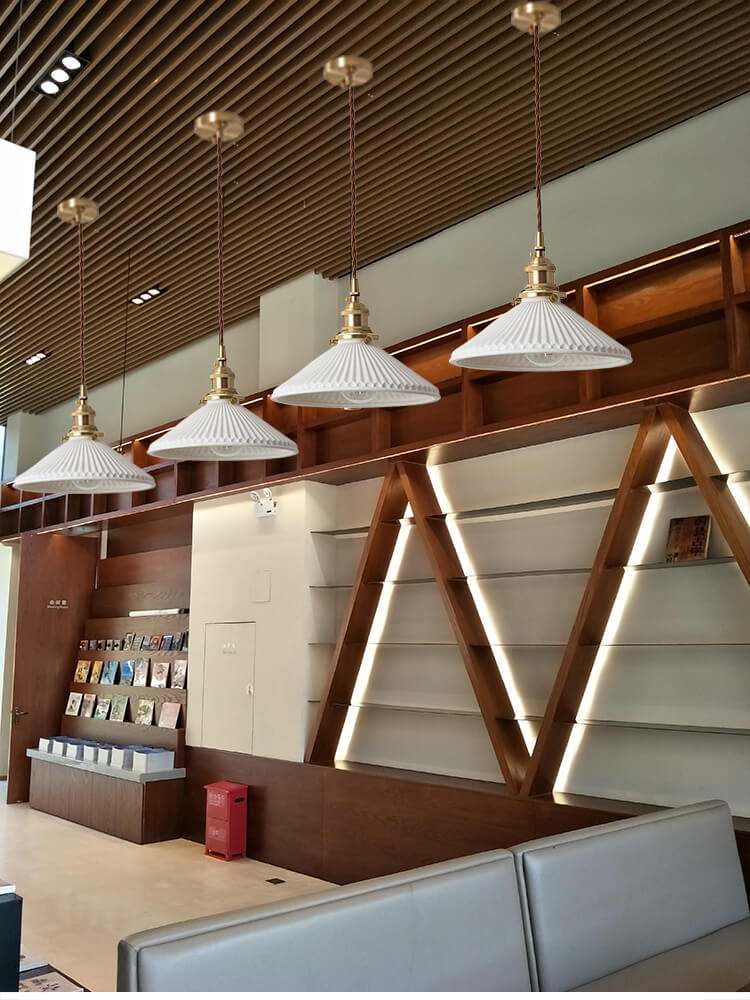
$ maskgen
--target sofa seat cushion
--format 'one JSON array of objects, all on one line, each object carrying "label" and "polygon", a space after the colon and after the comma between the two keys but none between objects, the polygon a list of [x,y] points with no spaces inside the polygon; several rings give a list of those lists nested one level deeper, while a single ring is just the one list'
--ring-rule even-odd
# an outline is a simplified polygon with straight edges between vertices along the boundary
[{"label": "sofa seat cushion", "polygon": [[750,917],[687,944],[670,950],[578,987],[575,991],[660,992],[732,992],[741,990],[750,984]]}]

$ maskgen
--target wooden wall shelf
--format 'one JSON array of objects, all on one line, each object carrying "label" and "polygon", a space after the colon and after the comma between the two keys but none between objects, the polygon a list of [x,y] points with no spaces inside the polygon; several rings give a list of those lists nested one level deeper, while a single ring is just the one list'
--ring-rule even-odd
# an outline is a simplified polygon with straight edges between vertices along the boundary
[{"label": "wooden wall shelf", "polygon": [[456,370],[447,361],[454,347],[481,330],[486,323],[510,307],[506,304],[412,338],[388,350],[441,387],[441,400],[433,405],[382,411],[349,411],[277,406],[268,389],[247,400],[249,408],[299,442],[300,452],[294,459],[250,462],[153,462],[146,449],[163,428],[150,428],[127,443],[126,454],[156,478],[154,489],[136,495],[40,495],[18,492],[5,483],[0,494],[0,537],[11,537],[23,532],[85,525],[110,518],[150,516],[169,506],[231,491],[312,477],[335,483],[381,474],[383,459],[396,458],[420,461],[428,448],[436,460],[445,461],[638,422],[646,405],[665,398],[694,410],[750,400],[750,242],[746,233],[750,222],[744,221],[585,277],[565,285],[566,303],[632,349],[633,365],[599,372],[494,373]]}]

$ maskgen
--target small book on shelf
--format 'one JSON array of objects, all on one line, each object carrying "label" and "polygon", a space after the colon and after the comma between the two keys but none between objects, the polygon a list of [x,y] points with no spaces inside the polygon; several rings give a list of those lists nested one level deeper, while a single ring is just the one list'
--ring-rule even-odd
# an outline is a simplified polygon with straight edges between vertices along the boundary
[{"label": "small book on shelf", "polygon": [[83,651],[87,651],[89,648],[89,639],[82,639],[79,643],[79,650]]},{"label": "small book on shelf", "polygon": [[711,517],[707,515],[672,518],[670,522],[665,555],[666,563],[702,560],[707,559],[711,528]]},{"label": "small book on shelf", "polygon": [[102,697],[98,697],[93,718],[99,720],[106,720],[110,711],[111,699],[108,697]]},{"label": "small book on shelf", "polygon": [[133,686],[146,686],[148,683],[148,674],[150,662],[149,658],[141,658],[134,661]]},{"label": "small book on shelf", "polygon": [[164,634],[161,639],[159,647],[160,651],[170,651],[174,648],[173,645],[174,636],[171,634]]},{"label": "small book on shelf", "polygon": [[158,726],[173,729],[177,727],[181,705],[177,702],[171,702],[165,701],[162,704],[158,720]]},{"label": "small book on shelf", "polygon": [[100,660],[95,660],[92,665],[89,683],[96,684],[101,682],[101,677],[104,665],[104,661]]},{"label": "small book on shelf", "polygon": [[82,702],[82,694],[78,692],[70,692],[65,711],[65,714],[71,716],[78,716]]},{"label": "small book on shelf", "polygon": [[125,637],[123,641],[122,648],[124,650],[131,650],[133,647],[133,642],[135,638],[135,633],[128,633]]},{"label": "small book on shelf", "polygon": [[155,652],[159,650],[162,638],[162,634],[156,634],[148,637],[148,644],[144,645],[144,649],[147,649],[148,651]]},{"label": "small book on shelf", "polygon": [[133,682],[135,661],[132,660],[120,661],[120,668],[119,685],[131,685]]},{"label": "small book on shelf", "polygon": [[83,696],[81,708],[81,716],[87,718],[93,717],[96,701],[96,695],[93,693],[85,693]]},{"label": "small book on shelf", "polygon": [[114,640],[111,638],[105,640],[105,651],[113,651],[114,647]]},{"label": "small book on shelf", "polygon": [[82,660],[78,660],[77,663],[74,675],[74,681],[77,683],[87,683],[89,679],[90,661]]},{"label": "small book on shelf", "polygon": [[186,686],[186,677],[188,662],[186,659],[175,659],[172,664],[171,681],[170,688],[179,689],[184,689]]},{"label": "small book on shelf", "polygon": [[110,715],[110,721],[123,722],[124,723],[129,700],[127,695],[114,695],[112,701]]},{"label": "small book on shelf", "polygon": [[154,700],[146,699],[140,699],[137,705],[136,716],[135,720],[136,724],[147,725],[151,725],[153,721],[155,704]]},{"label": "small book on shelf", "polygon": [[144,635],[139,634],[135,634],[132,639],[131,646],[132,650],[137,651],[141,651],[144,647],[144,642],[146,638]]},{"label": "small book on shelf", "polygon": [[112,660],[107,660],[102,673],[101,680],[102,684],[114,685],[117,679],[118,661]]},{"label": "small book on shelf", "polygon": [[152,665],[151,678],[151,686],[157,688],[166,688],[168,679],[169,665],[169,661],[154,661]]}]

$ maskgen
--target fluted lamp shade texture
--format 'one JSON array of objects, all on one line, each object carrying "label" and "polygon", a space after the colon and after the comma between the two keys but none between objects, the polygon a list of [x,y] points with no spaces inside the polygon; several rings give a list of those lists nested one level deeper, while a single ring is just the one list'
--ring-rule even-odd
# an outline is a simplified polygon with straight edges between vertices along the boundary
[{"label": "fluted lamp shade texture", "polygon": [[485,370],[530,371],[548,369],[572,371],[610,368],[630,364],[632,359],[629,349],[611,338],[583,317],[565,305],[545,297],[525,299],[494,320],[479,333],[458,347],[452,354],[450,360],[456,366]]},{"label": "fluted lamp shade texture", "polygon": [[124,458],[116,451],[101,441],[89,436],[72,436],[48,454],[28,470],[17,477],[13,484],[16,489],[44,493],[67,492],[100,493],[136,492],[153,488],[155,484],[153,477]]},{"label": "fluted lamp shade texture", "polygon": [[273,391],[272,398],[276,402],[303,406],[349,408],[396,407],[432,403],[440,398],[439,389],[384,350],[363,339],[346,339],[339,341]]},{"label": "fluted lamp shade texture", "polygon": [[283,458],[296,455],[298,450],[295,442],[237,402],[226,399],[207,399],[198,409],[178,423],[150,446],[149,453],[157,458],[181,460],[249,460]]}]

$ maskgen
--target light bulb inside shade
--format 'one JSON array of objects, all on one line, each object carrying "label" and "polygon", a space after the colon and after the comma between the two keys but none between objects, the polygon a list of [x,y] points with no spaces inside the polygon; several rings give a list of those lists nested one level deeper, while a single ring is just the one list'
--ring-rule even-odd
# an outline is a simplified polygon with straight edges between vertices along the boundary
[{"label": "light bulb inside shade", "polygon": [[58,67],[52,70],[51,74],[50,74],[53,80],[59,83],[64,83],[70,80],[70,74],[64,69]]},{"label": "light bulb inside shade", "polygon": [[50,95],[54,95],[58,93],[60,89],[58,85],[51,80],[46,80],[41,83],[40,88],[44,93]]},{"label": "light bulb inside shade", "polygon": [[67,69],[73,71],[80,69],[82,65],[81,61],[75,56],[71,54],[67,54],[63,56],[61,61],[63,66]]},{"label": "light bulb inside shade", "polygon": [[544,352],[537,354],[529,353],[525,354],[525,358],[531,366],[546,370],[553,369],[560,366],[563,360],[563,356]]}]

